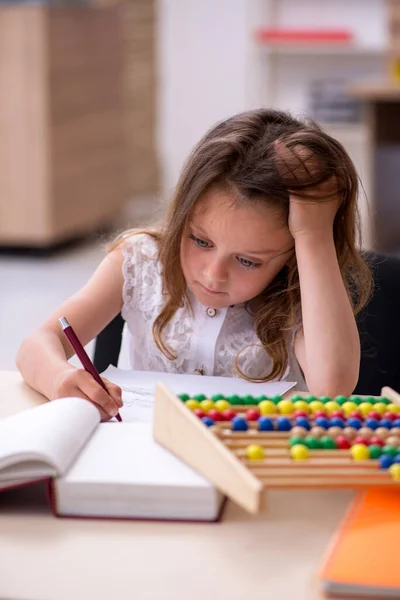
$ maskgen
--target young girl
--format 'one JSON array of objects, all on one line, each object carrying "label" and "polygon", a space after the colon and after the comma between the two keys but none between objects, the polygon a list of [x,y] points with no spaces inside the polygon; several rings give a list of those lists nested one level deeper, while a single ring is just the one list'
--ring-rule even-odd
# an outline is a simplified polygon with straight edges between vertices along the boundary
[{"label": "young girl", "polygon": [[130,340],[130,360],[132,369],[242,377],[261,382],[287,378],[316,395],[350,394],[357,383],[360,357],[359,339],[354,314],[367,301],[371,286],[370,271],[356,250],[358,181],[354,166],[342,146],[313,123],[301,122],[285,113],[261,109],[233,116],[211,129],[197,145],[182,172],[163,227],[143,233],[129,231],[119,237],[88,283],[56,311],[37,331],[23,341],[16,363],[27,383],[50,399],[66,396],[80,396],[96,404],[104,420],[114,416],[122,405],[120,389],[106,380],[107,393],[84,371],[67,363],[73,352],[61,329],[57,318],[65,315],[84,345],[92,339],[122,310]]}]

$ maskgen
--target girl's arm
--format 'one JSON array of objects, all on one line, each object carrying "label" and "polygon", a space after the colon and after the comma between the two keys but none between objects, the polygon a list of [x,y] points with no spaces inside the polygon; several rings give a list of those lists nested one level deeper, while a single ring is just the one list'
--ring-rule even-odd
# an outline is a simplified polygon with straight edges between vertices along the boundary
[{"label": "girl's arm", "polygon": [[337,259],[333,236],[333,222],[339,203],[338,197],[332,200],[311,201],[291,198],[290,207],[289,227],[295,240],[295,248],[299,273],[301,294],[303,329],[295,338],[295,351],[297,359],[304,373],[307,385],[312,394],[334,396],[339,394],[350,395],[353,391],[358,380],[360,359],[360,344],[358,331],[351,304],[344,285]]},{"label": "girl's arm", "polygon": [[109,394],[105,392],[88,373],[69,364],[68,360],[74,353],[57,320],[62,316],[66,317],[74,329],[83,346],[91,340],[120,312],[122,305],[123,276],[122,271],[123,255],[121,250],[117,248],[106,256],[86,285],[63,304],[42,326],[23,341],[17,356],[17,366],[26,382],[49,399],[65,396],[79,396],[90,400],[98,406],[103,418],[114,416],[122,404],[119,387],[105,381]]}]

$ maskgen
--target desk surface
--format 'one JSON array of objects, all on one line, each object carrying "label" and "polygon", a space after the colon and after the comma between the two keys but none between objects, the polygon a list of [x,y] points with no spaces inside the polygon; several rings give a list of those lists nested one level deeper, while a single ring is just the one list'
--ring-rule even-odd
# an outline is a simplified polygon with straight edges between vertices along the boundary
[{"label": "desk surface", "polygon": [[[217,524],[199,524],[58,519],[51,515],[38,490],[34,488],[2,494],[0,516],[0,597],[16,600],[102,599],[175,600],[201,600],[219,595],[221,599],[270,598],[308,600],[319,598],[315,582],[315,573],[332,535],[343,515],[352,495],[350,491],[275,491],[268,494],[265,512],[252,517],[229,502],[222,522]],[[0,372],[0,418],[43,402],[43,398],[25,385],[16,372]],[[31,497],[30,510],[26,511],[27,493]]]}]

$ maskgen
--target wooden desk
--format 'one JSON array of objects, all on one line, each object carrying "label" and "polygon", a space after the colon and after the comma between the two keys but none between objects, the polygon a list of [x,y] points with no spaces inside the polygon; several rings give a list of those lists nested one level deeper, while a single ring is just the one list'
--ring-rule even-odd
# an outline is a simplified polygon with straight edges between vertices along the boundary
[{"label": "wooden desk", "polygon": [[[314,578],[323,553],[352,496],[349,491],[324,491],[274,492],[269,494],[266,512],[253,518],[231,503],[227,507],[222,524],[199,524],[58,519],[51,516],[45,504],[36,499],[26,511],[26,496],[19,505],[18,500],[26,490],[3,501],[0,513],[0,597],[24,600],[118,599],[159,600],[200,600],[219,597],[223,600],[239,600],[257,598],[312,600],[319,597]],[[41,403],[43,399],[21,382],[19,375],[13,372],[0,372],[0,418]]]}]

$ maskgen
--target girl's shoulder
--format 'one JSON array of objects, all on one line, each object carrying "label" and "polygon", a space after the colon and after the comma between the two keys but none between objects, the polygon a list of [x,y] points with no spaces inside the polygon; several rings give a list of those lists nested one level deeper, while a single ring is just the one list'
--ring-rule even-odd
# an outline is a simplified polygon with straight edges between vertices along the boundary
[{"label": "girl's shoulder", "polygon": [[158,242],[156,238],[156,233],[141,231],[129,231],[122,235],[120,245],[125,261],[131,261],[137,264],[152,261],[157,261],[159,249]]}]

